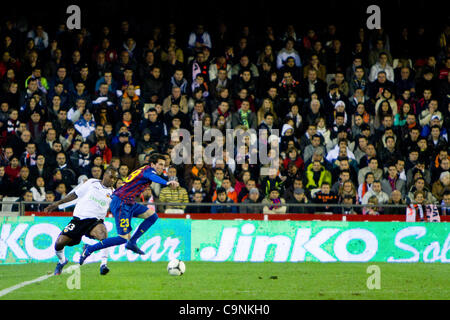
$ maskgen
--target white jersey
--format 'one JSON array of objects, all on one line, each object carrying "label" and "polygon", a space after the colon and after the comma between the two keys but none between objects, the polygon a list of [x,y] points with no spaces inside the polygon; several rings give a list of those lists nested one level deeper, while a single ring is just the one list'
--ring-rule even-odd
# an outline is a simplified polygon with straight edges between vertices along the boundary
[{"label": "white jersey", "polygon": [[69,203],[77,202],[72,216],[82,219],[90,218],[105,219],[111,200],[111,196],[113,192],[113,188],[108,188],[102,185],[100,180],[96,179],[88,179],[86,182],[73,189],[70,193],[74,193],[77,195],[77,199]]}]

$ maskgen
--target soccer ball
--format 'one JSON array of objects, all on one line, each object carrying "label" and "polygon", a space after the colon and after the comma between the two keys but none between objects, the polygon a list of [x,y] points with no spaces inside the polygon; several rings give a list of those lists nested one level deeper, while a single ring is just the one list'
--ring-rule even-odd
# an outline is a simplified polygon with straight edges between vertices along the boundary
[{"label": "soccer ball", "polygon": [[180,276],[185,272],[186,268],[184,262],[180,260],[176,259],[174,259],[169,262],[167,266],[167,270],[170,276]]}]

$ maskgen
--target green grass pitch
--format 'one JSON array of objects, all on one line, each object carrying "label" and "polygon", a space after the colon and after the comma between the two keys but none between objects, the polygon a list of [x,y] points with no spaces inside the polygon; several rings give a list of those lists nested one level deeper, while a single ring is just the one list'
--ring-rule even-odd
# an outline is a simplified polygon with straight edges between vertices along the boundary
[{"label": "green grass pitch", "polygon": [[[78,299],[97,300],[119,299],[186,300],[290,300],[317,299],[324,300],[333,299],[337,300],[346,299],[419,299],[448,300],[450,296],[450,267],[445,264],[427,264],[423,263],[407,264],[372,263],[317,263],[313,262],[297,263],[233,263],[195,262],[187,261],[186,266],[186,273],[180,277],[169,276],[166,270],[167,262],[110,262],[108,265],[111,271],[106,277],[99,274],[99,263],[94,263],[80,266],[80,289],[68,289],[67,282],[75,275],[66,273],[20,288],[8,294],[1,296],[0,300],[41,299],[62,299],[74,300]],[[21,265],[0,265],[0,291],[26,281],[29,281],[53,272],[55,264],[42,263]],[[380,269],[381,289],[367,289],[367,279],[373,274],[366,272],[369,265],[377,265]],[[64,269],[76,264],[70,262]]]}]

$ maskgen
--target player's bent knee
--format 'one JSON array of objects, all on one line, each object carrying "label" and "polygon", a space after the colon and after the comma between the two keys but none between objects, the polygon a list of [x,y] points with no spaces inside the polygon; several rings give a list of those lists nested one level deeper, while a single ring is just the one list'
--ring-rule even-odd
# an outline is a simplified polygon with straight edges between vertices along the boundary
[{"label": "player's bent knee", "polygon": [[125,240],[129,240],[131,236],[130,237],[130,233],[123,235],[118,234],[120,235],[119,236],[125,239]]},{"label": "player's bent knee", "polygon": [[144,219],[145,219],[149,218],[153,216],[154,219],[157,219],[158,217],[156,212],[152,210],[148,210],[139,216],[137,217]]},{"label": "player's bent knee", "polygon": [[59,251],[63,249],[64,247],[69,245],[70,247],[71,239],[69,238],[64,236],[59,236],[55,242],[54,249],[57,251]]}]

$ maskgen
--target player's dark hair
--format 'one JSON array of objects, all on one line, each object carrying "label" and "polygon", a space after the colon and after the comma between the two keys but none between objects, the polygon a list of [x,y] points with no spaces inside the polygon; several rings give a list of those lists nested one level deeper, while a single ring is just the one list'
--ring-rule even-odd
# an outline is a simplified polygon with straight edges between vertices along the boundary
[{"label": "player's dark hair", "polygon": [[118,175],[118,171],[112,166],[108,166],[104,172],[104,174],[108,173],[109,172],[116,172]]},{"label": "player's dark hair", "polygon": [[158,161],[161,160],[165,161],[165,159],[164,155],[163,155],[159,153],[154,153],[150,155],[149,163],[157,164]]}]

